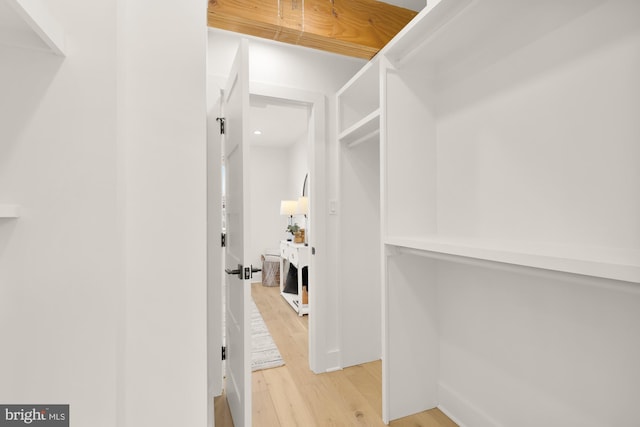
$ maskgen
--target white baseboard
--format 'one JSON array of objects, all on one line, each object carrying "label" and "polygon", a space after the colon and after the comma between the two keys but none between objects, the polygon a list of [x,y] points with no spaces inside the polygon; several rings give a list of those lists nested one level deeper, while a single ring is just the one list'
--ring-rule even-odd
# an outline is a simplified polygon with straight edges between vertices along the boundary
[{"label": "white baseboard", "polygon": [[440,404],[436,407],[456,424],[460,427],[470,427],[465,424],[461,421],[444,406]]},{"label": "white baseboard", "polygon": [[331,350],[327,352],[326,361],[326,367],[325,372],[330,372],[337,371],[342,369],[341,362],[341,357],[340,350],[336,349],[335,350]]},{"label": "white baseboard", "polygon": [[461,427],[504,427],[500,423],[495,420],[460,394],[444,383],[438,382],[438,408],[453,421]]}]

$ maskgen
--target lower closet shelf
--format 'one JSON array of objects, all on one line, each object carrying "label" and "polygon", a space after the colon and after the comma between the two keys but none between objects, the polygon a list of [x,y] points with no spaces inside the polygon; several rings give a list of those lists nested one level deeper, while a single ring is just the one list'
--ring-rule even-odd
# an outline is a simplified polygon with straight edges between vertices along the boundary
[{"label": "lower closet shelf", "polygon": [[595,248],[557,245],[529,242],[511,242],[475,239],[450,238],[435,236],[431,238],[420,239],[397,237],[390,237],[384,240],[386,245],[398,248],[402,251],[415,253],[419,255],[430,256],[460,257],[482,261],[495,262],[589,276],[631,282],[640,284],[640,251],[614,248]]}]

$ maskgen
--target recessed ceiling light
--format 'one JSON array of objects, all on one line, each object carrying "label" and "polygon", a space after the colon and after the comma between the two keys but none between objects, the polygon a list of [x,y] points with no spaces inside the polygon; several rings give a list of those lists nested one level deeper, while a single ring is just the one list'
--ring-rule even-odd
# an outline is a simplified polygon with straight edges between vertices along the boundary
[{"label": "recessed ceiling light", "polygon": [[259,130],[255,130],[254,133],[256,135],[260,135],[263,133]]}]

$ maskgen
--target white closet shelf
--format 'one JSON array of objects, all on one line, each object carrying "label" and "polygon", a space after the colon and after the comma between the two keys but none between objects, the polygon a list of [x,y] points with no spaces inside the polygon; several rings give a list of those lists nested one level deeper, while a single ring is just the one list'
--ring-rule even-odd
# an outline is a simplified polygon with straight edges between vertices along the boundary
[{"label": "white closet shelf", "polygon": [[[436,35],[452,18],[463,10],[470,4],[472,0],[433,0],[406,26],[382,49],[380,53],[397,65],[405,62],[412,57]],[[469,39],[465,41],[469,44]]]},{"label": "white closet shelf", "polygon": [[418,239],[413,238],[391,237],[385,239],[385,244],[401,248],[405,248],[422,255],[430,256],[434,254],[445,255],[481,260],[576,274],[588,276],[640,283],[640,250],[596,247],[585,247],[567,246],[528,242],[512,242],[476,239],[451,238],[436,236]]},{"label": "white closet shelf", "polygon": [[391,61],[395,66],[400,68],[417,61],[422,66],[428,64],[439,69],[439,73],[447,74],[454,69],[461,70],[490,62],[509,55],[514,46],[524,46],[555,29],[568,20],[593,8],[597,2],[578,1],[564,2],[554,7],[548,7],[537,2],[529,2],[502,0],[433,0],[417,16],[382,49],[380,53]]},{"label": "white closet shelf", "polygon": [[341,133],[338,138],[341,142],[345,143],[350,147],[356,146],[373,138],[379,135],[380,127],[380,109],[378,108],[356,123]]},{"label": "white closet shelf", "polygon": [[0,204],[0,218],[17,218],[20,216],[19,213],[19,206],[15,205]]},{"label": "white closet shelf", "polygon": [[64,44],[65,34],[60,26],[39,3],[33,0],[0,0],[0,44],[16,47],[47,52],[60,56],[64,56]]}]

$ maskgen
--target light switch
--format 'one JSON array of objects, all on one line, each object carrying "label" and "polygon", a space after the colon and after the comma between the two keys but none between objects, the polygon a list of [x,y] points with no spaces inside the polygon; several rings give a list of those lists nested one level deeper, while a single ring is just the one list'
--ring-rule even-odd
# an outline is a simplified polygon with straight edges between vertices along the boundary
[{"label": "light switch", "polygon": [[336,215],[337,213],[337,201],[335,200],[330,200],[329,203],[329,214],[332,215]]}]

